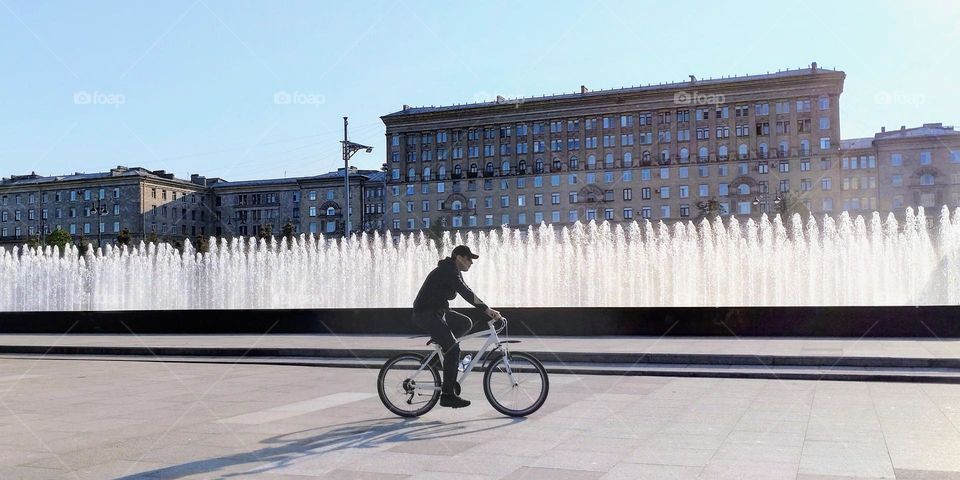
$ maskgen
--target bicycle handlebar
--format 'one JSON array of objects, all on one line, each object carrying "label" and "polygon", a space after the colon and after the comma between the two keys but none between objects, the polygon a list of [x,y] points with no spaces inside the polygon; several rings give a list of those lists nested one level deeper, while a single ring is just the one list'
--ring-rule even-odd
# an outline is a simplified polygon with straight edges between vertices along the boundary
[{"label": "bicycle handlebar", "polygon": [[497,319],[492,319],[488,321],[488,325],[496,330],[497,334],[501,332],[505,329],[507,325],[507,321],[506,317],[502,316],[500,318],[500,326],[496,328]]}]

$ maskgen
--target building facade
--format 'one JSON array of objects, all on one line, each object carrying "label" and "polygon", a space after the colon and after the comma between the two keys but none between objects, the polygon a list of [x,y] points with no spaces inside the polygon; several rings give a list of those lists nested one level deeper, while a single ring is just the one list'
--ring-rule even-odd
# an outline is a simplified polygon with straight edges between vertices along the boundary
[{"label": "building facade", "polygon": [[814,64],[809,68],[772,74],[591,92],[582,87],[581,93],[446,107],[410,108],[385,115],[389,228],[405,230],[429,228],[434,221],[455,228],[486,228],[595,220],[629,221],[640,219],[675,221],[695,218],[712,203],[726,214],[745,216],[774,211],[791,196],[799,207],[815,212],[836,210],[841,201],[833,184],[840,176],[839,104],[845,73],[820,69]]},{"label": "building facade", "polygon": [[[179,179],[163,170],[151,171],[143,168],[118,166],[108,172],[45,177],[34,174],[8,177],[0,181],[0,246],[9,248],[33,241],[41,243],[48,234],[60,227],[78,241],[84,239],[94,244],[113,244],[120,233],[126,229],[132,241],[149,240],[176,242],[210,236],[230,237],[259,235],[268,227],[273,236],[280,236],[286,223],[292,224],[295,233],[344,235],[344,170],[313,177],[235,182],[193,174],[190,180]],[[382,230],[384,226],[384,176],[382,172],[352,168],[350,173],[351,191],[352,231]]]}]

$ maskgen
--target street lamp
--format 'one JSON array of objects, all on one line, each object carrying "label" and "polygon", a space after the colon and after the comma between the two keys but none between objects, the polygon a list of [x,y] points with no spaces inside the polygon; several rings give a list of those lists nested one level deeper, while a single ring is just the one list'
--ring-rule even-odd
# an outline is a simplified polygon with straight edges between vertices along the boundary
[{"label": "street lamp", "polygon": [[343,117],[344,123],[344,139],[342,142],[342,151],[344,163],[345,191],[345,210],[344,237],[346,238],[350,232],[350,202],[349,179],[349,160],[358,150],[366,150],[367,153],[372,153],[373,147],[367,146],[349,141],[348,138],[348,117]]},{"label": "street lamp", "polygon": [[97,218],[97,228],[98,248],[102,248],[102,216],[108,213],[104,204],[103,199],[99,198],[99,193],[96,199],[90,204],[90,208],[96,212]]}]

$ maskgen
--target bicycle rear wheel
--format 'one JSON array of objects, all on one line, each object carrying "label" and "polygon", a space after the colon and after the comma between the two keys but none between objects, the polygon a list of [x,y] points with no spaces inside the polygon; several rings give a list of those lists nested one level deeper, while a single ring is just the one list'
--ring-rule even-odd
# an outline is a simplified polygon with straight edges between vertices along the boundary
[{"label": "bicycle rear wheel", "polygon": [[495,359],[487,367],[484,375],[483,384],[485,396],[493,407],[498,411],[509,416],[522,417],[533,413],[541,407],[547,398],[549,387],[549,382],[547,373],[541,362],[531,355],[518,352],[510,352]]},{"label": "bicycle rear wheel", "polygon": [[377,383],[378,394],[385,407],[395,414],[404,417],[417,417],[426,413],[434,407],[440,398],[440,375],[435,365],[426,365],[418,372],[425,360],[422,355],[411,353],[404,353],[387,360],[379,372]]}]

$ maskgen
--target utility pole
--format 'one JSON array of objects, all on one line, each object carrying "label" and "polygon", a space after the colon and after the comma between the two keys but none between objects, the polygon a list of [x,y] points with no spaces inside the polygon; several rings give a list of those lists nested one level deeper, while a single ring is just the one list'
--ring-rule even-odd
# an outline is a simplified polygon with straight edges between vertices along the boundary
[{"label": "utility pole", "polygon": [[350,199],[349,176],[349,160],[358,150],[366,150],[367,153],[372,153],[373,147],[363,145],[352,142],[348,140],[348,117],[343,117],[344,125],[344,138],[342,142],[343,147],[342,151],[344,163],[345,190],[344,225],[344,237],[347,238],[350,233]]}]

